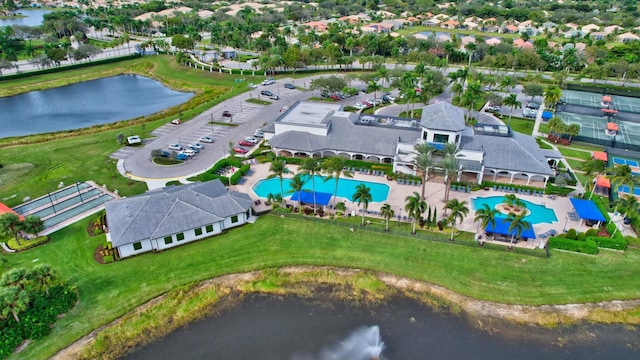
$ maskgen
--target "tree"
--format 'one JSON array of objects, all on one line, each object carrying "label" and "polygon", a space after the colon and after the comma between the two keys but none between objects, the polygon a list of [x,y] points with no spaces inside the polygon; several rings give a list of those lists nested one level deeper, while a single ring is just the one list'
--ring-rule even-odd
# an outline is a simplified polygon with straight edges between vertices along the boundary
[{"label": "tree", "polygon": [[523,212],[517,215],[513,213],[508,213],[507,219],[510,223],[508,229],[508,233],[511,234],[510,247],[511,248],[513,247],[513,243],[516,237],[520,237],[524,231],[530,228],[531,224],[523,219],[527,214]]},{"label": "tree", "polygon": [[620,186],[624,185],[629,187],[629,193],[633,195],[635,183],[639,181],[639,176],[634,174],[633,173],[629,165],[614,166],[609,172],[612,188],[616,189]]},{"label": "tree", "polygon": [[[377,99],[377,91],[381,90],[382,88],[382,86],[377,83],[377,82],[373,80],[368,82],[366,90],[368,93],[373,92],[374,94],[374,99]],[[374,100],[374,113],[375,111],[376,104]]]},{"label": "tree", "polygon": [[501,91],[504,91],[505,89],[509,90],[513,88],[516,84],[516,83],[513,77],[508,76],[504,76],[500,82],[499,87]]},{"label": "tree", "polygon": [[620,205],[621,208],[624,209],[624,217],[626,218],[633,214],[637,215],[639,210],[640,210],[640,204],[635,196],[631,195],[627,195],[621,200]]},{"label": "tree", "polygon": [[541,96],[545,93],[543,88],[540,84],[534,83],[529,83],[524,86],[523,93],[528,96],[531,96],[531,101],[533,101],[536,96]]},{"label": "tree", "polygon": [[381,207],[381,214],[386,221],[385,230],[385,231],[389,232],[389,219],[393,217],[395,213],[390,204],[386,203]]},{"label": "tree", "polygon": [[267,176],[267,179],[278,177],[280,184],[280,191],[281,201],[284,205],[284,200],[283,181],[284,175],[289,173],[290,171],[286,166],[284,160],[274,160],[271,164],[269,170],[271,174]]},{"label": "tree", "polygon": [[422,214],[426,211],[427,207],[427,203],[421,199],[420,194],[414,191],[413,195],[407,196],[405,199],[405,209],[407,213],[412,219],[413,226],[412,227],[412,234],[416,234],[416,226],[418,221]]},{"label": "tree", "polygon": [[459,220],[461,224],[462,222],[469,211],[469,209],[467,205],[467,201],[460,201],[455,198],[450,200],[446,203],[445,208],[451,210],[451,212],[447,220],[451,224],[451,228],[450,241],[453,241],[453,236],[454,234],[456,221]]},{"label": "tree", "polygon": [[30,284],[41,290],[43,290],[49,295],[49,289],[52,284],[58,283],[58,277],[57,272],[48,265],[44,264],[40,264],[36,266],[30,271],[26,273],[26,277]]},{"label": "tree", "polygon": [[467,106],[469,110],[468,118],[470,119],[472,116],[472,112],[475,108],[475,104],[482,96],[483,91],[481,83],[478,81],[471,81],[468,85],[465,91],[462,96],[462,100]]},{"label": "tree", "polygon": [[580,124],[576,123],[572,123],[567,126],[565,130],[567,135],[571,136],[569,138],[569,142],[571,142],[573,136],[577,136],[580,132],[581,127]]},{"label": "tree", "polygon": [[15,287],[21,290],[25,289],[27,285],[28,279],[26,270],[19,268],[14,268],[2,274],[2,276],[0,279],[0,286],[9,287]]},{"label": "tree", "polygon": [[428,175],[429,169],[435,165],[433,154],[436,148],[425,142],[414,145],[414,149],[419,153],[414,160],[416,166],[418,170],[422,171],[423,175],[422,176],[421,199],[425,201],[425,193],[426,183],[428,180]]},{"label": "tree", "polygon": [[9,314],[13,315],[15,321],[19,323],[20,321],[18,314],[28,308],[29,301],[29,297],[26,291],[13,287],[2,287],[0,290],[0,317],[6,319]]},{"label": "tree", "polygon": [[356,186],[356,190],[352,197],[352,201],[357,202],[358,206],[362,205],[362,220],[361,225],[364,226],[365,213],[368,208],[368,204],[372,199],[371,189],[362,183]]},{"label": "tree", "polygon": [[445,158],[437,165],[444,170],[446,174],[445,177],[445,196],[444,200],[446,203],[449,199],[449,194],[453,176],[460,170],[460,165],[458,161],[455,157],[451,156],[445,156]]},{"label": "tree", "polygon": [[559,102],[562,97],[562,90],[559,86],[555,85],[551,85],[546,87],[543,94],[545,103],[550,106],[555,111],[557,103]]},{"label": "tree", "polygon": [[480,226],[482,226],[484,232],[489,224],[495,227],[495,219],[499,212],[497,209],[489,207],[486,203],[481,208],[475,211],[474,221],[479,223],[476,230],[476,234],[478,231]]},{"label": "tree", "polygon": [[470,67],[472,59],[473,56],[477,48],[477,46],[475,42],[469,42],[463,47],[467,50],[468,54],[468,65],[466,66]]},{"label": "tree", "polygon": [[19,234],[22,229],[23,224],[18,215],[14,213],[5,213],[0,216],[0,233],[13,236],[19,247],[21,244],[19,238]]},{"label": "tree", "polygon": [[608,165],[605,161],[595,159],[591,159],[582,163],[579,169],[585,172],[586,180],[585,186],[591,191],[589,198],[591,201],[595,188],[595,180],[598,176],[603,175],[607,171]]},{"label": "tree", "polygon": [[35,235],[37,237],[39,232],[43,231],[45,227],[44,222],[40,217],[31,215],[26,217],[25,217],[23,221],[22,228],[26,233]]},{"label": "tree", "polygon": [[179,49],[185,50],[189,50],[193,49],[195,44],[194,40],[190,38],[180,34],[177,34],[172,37],[171,44],[175,47]]},{"label": "tree", "polygon": [[522,209],[526,208],[526,203],[524,202],[520,199],[514,194],[506,194],[505,196],[504,194],[504,199],[505,203],[509,206],[512,206],[516,208]]},{"label": "tree", "polygon": [[313,201],[314,214],[316,214],[316,200],[315,179],[315,175],[321,172],[322,169],[320,165],[319,161],[312,158],[307,158],[299,168],[299,174],[305,176],[309,176],[311,179],[312,187],[313,195],[312,193]]},{"label": "tree", "polygon": [[292,179],[289,185],[291,190],[287,192],[293,194],[298,193],[299,204],[301,204],[301,193],[305,184],[304,178],[299,174],[296,174]]},{"label": "tree", "polygon": [[[512,112],[513,112],[514,109],[517,109],[522,107],[522,103],[517,99],[517,95],[515,94],[509,94],[509,95],[505,97],[503,101],[503,105],[510,107]],[[510,112],[509,117],[509,124],[510,126],[512,116]]]},{"label": "tree", "polygon": [[325,178],[325,182],[331,179],[335,179],[335,187],[333,197],[333,206],[335,207],[336,200],[339,180],[342,174],[346,177],[351,177],[353,176],[351,172],[344,170],[346,162],[346,159],[338,156],[334,156],[328,158],[324,160],[321,166],[324,172],[328,174]]}]

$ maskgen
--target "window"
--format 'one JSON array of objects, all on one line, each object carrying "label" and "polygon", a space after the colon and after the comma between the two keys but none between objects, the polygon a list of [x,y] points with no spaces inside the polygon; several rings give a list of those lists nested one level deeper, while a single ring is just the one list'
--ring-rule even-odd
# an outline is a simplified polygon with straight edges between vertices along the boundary
[{"label": "window", "polygon": [[202,235],[203,232],[201,228],[198,228],[194,229],[194,232],[196,236],[198,236]]},{"label": "window", "polygon": [[142,245],[141,242],[135,242],[137,243],[133,243],[133,249],[136,251],[142,249]]},{"label": "window", "polygon": [[164,238],[164,241],[165,245],[171,244],[173,241],[172,236],[168,236]]},{"label": "window", "polygon": [[185,237],[183,233],[180,233],[176,234],[176,237],[177,241],[181,241],[184,240]]},{"label": "window", "polygon": [[422,135],[422,139],[426,141],[428,137],[428,133],[427,131],[423,131]]},{"label": "window", "polygon": [[231,217],[231,223],[237,223],[239,221],[238,216],[239,215],[235,215]]},{"label": "window", "polygon": [[213,232],[214,228],[213,225],[207,225],[205,229],[207,233]]},{"label": "window", "polygon": [[437,143],[447,143],[449,140],[449,135],[445,134],[434,134],[434,142]]}]

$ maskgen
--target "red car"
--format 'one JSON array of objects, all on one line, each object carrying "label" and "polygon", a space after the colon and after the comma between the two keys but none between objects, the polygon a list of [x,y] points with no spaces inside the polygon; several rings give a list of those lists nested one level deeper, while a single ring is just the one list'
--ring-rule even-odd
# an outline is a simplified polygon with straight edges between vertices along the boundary
[{"label": "red car", "polygon": [[246,149],[239,147],[234,147],[234,152],[237,153],[242,154],[246,154],[248,151]]},{"label": "red car", "polygon": [[252,147],[254,144],[250,142],[245,140],[242,140],[237,143],[241,146]]},{"label": "red car", "polygon": [[232,117],[232,115],[230,111],[225,110],[224,112],[223,110],[222,116],[225,117]]}]

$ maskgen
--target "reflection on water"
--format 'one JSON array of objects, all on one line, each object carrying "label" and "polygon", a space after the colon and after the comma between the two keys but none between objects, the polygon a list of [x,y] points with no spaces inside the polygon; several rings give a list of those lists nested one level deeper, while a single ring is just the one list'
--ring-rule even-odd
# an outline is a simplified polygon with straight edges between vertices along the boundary
[{"label": "reflection on water", "polygon": [[[250,295],[231,310],[189,325],[129,354],[126,360],[163,359],[205,359],[244,360],[248,359],[299,360],[351,360],[373,358],[380,353],[380,359],[408,360],[445,359],[640,359],[640,340],[637,332],[620,326],[585,325],[553,329],[519,326],[495,321],[471,319],[465,317],[434,311],[406,298],[394,299],[381,306],[363,307],[332,300],[316,300],[312,302],[291,297],[275,298],[262,295]],[[477,329],[480,323],[491,331]]]},{"label": "reflection on water", "polygon": [[43,24],[43,15],[52,12],[49,10],[21,10],[17,13],[25,17],[14,17],[6,19],[0,19],[0,26],[10,26],[14,25],[29,26],[37,26]]}]

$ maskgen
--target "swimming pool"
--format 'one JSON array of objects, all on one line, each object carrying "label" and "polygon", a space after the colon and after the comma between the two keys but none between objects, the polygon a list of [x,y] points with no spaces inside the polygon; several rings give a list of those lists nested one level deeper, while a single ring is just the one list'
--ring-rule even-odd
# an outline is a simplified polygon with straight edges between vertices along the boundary
[{"label": "swimming pool", "polygon": [[[532,223],[533,224],[558,222],[558,219],[553,209],[548,208],[544,205],[540,205],[521,199],[525,204],[527,208],[530,212],[530,214],[524,217],[524,220]],[[475,211],[481,208],[483,204],[487,204],[491,209],[495,209],[496,205],[506,202],[503,196],[492,196],[490,197],[477,197],[472,199],[472,205]],[[500,216],[504,218],[504,215]]]},{"label": "swimming pool", "polygon": [[[383,202],[387,200],[390,189],[388,185],[379,183],[349,179],[340,177],[338,184],[337,196],[349,199],[350,201],[359,184],[364,184],[371,189],[372,202]],[[269,194],[280,194],[280,178],[276,178],[260,180],[253,188],[256,195],[262,198],[267,198]],[[335,187],[335,179],[331,179],[325,182],[322,176],[315,175],[315,188],[316,192],[323,192],[333,194]],[[291,196],[290,189],[291,180],[286,178],[283,181],[283,188],[285,197]],[[312,180],[308,176],[303,178],[306,180],[303,189],[313,191]]]}]

